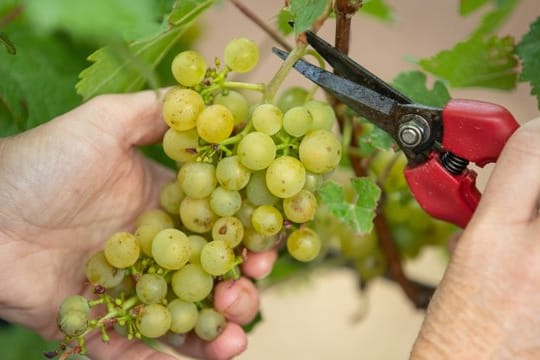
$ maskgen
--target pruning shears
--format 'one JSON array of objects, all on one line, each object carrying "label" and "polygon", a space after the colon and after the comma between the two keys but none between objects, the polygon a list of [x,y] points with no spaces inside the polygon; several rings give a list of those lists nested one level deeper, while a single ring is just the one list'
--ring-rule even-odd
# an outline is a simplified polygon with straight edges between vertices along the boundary
[{"label": "pruning shears", "polygon": [[[296,70],[391,136],[406,156],[408,161],[404,174],[411,191],[422,208],[433,217],[464,227],[467,225],[479,202],[481,195],[476,186],[477,173],[467,167],[471,162],[481,167],[497,160],[506,141],[519,126],[510,112],[502,106],[486,102],[462,99],[452,99],[442,109],[417,104],[309,30],[306,34],[308,43],[334,68],[334,74],[301,59],[294,64]],[[272,51],[283,60],[288,56],[288,52],[276,48]]]}]

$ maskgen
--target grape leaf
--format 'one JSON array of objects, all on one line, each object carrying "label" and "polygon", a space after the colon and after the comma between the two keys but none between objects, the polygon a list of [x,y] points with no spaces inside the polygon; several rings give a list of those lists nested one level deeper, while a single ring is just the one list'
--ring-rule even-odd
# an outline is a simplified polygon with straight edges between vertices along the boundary
[{"label": "grape leaf", "polygon": [[370,178],[357,178],[351,180],[352,186],[356,194],[356,201],[353,203],[346,201],[344,189],[338,184],[332,181],[327,182],[317,191],[322,203],[326,205],[330,212],[344,223],[352,227],[356,232],[363,233],[367,233],[372,230],[376,207],[381,194],[381,190]]},{"label": "grape leaf", "polygon": [[290,35],[288,34],[292,33],[293,29],[290,24],[291,21],[294,21],[294,16],[292,12],[291,12],[289,8],[282,8],[279,12],[277,18],[277,27],[280,32],[285,35]]},{"label": "grape leaf", "polygon": [[310,28],[312,25],[324,12],[329,3],[329,0],[290,0],[290,8],[291,12],[294,16],[294,30],[296,34],[298,34]]},{"label": "grape leaf", "polygon": [[508,18],[512,13],[514,9],[519,2],[519,0],[495,0],[496,6],[494,9],[483,16],[478,26],[473,30],[472,36],[479,36],[488,35],[494,33]]},{"label": "grape leaf", "polygon": [[438,80],[434,82],[432,89],[428,89],[426,84],[427,78],[426,74],[420,71],[408,71],[406,72],[402,72],[397,75],[392,82],[392,84],[396,89],[415,101],[422,104],[435,107],[443,107],[451,98],[447,88],[442,81]]},{"label": "grape leaf", "polygon": [[360,9],[359,13],[361,13],[372,16],[380,20],[390,22],[395,20],[394,12],[392,8],[383,0],[365,0],[363,4]]},{"label": "grape leaf", "polygon": [[115,47],[110,46],[102,48],[91,54],[88,59],[94,63],[80,73],[80,79],[76,87],[77,91],[85,100],[100,94],[109,93],[119,93],[140,90],[147,81],[152,80],[150,75],[163,58],[179,39],[182,35],[194,22],[213,2],[212,0],[188,0],[177,2],[178,6],[172,11],[169,21],[173,27],[149,39],[138,40],[128,45],[130,56],[121,56]]},{"label": "grape leaf", "polygon": [[420,60],[419,65],[425,70],[448,82],[452,87],[482,87],[502,89],[511,89],[515,87],[517,79],[517,60],[514,54],[514,42],[512,37],[502,37],[492,36],[488,38],[476,36],[457,44],[451,49],[442,51],[430,58]]},{"label": "grape leaf", "polygon": [[522,66],[522,71],[520,77],[520,81],[529,81],[531,88],[531,94],[536,95],[538,103],[538,107],[540,110],[540,16],[532,23],[531,23],[529,31],[523,36],[516,48],[516,51],[521,60]]},{"label": "grape leaf", "polygon": [[459,5],[459,11],[460,15],[465,16],[466,16],[477,10],[483,6],[488,2],[492,0],[460,0]]}]

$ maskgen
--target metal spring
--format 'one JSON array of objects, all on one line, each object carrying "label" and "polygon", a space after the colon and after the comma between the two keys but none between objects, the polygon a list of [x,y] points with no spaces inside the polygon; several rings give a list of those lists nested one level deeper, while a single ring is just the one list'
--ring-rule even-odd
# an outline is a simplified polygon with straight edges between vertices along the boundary
[{"label": "metal spring", "polygon": [[444,152],[440,158],[441,163],[446,170],[455,175],[458,175],[462,173],[468,165],[469,161],[454,154],[449,152]]}]

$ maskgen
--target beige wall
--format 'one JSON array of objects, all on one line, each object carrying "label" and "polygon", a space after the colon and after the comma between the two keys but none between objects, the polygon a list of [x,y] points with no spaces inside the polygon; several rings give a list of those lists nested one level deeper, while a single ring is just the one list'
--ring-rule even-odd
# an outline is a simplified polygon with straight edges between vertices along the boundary
[{"label": "beige wall", "polygon": [[[412,308],[395,285],[382,280],[376,281],[364,295],[358,294],[354,277],[344,270],[318,274],[301,286],[284,285],[265,291],[262,295],[262,308],[265,319],[249,337],[249,348],[240,360],[290,359],[406,359],[424,315]],[[404,57],[422,58],[431,55],[465,37],[475,24],[474,19],[462,19],[455,13],[458,1],[440,0],[387,0],[396,10],[398,19],[395,24],[387,25],[363,16],[354,17],[351,55],[368,68],[386,80],[390,80],[400,70],[414,69],[414,65],[407,62]],[[249,78],[255,81],[267,81],[280,61],[268,51],[272,42],[247,19],[226,2],[209,13],[204,18],[205,31],[200,50],[209,57],[220,56],[226,42],[234,36],[247,36],[255,40],[263,47],[261,63]],[[499,103],[509,108],[521,123],[539,115],[534,98],[528,95],[529,87],[522,83],[516,92],[465,90],[452,92],[453,96],[470,97]],[[444,261],[437,251],[427,251],[407,270],[418,278],[434,283],[438,281],[444,270]],[[540,14],[537,0],[523,0],[510,22],[500,33],[516,35],[518,39],[527,29],[528,24]],[[283,1],[244,0],[259,16],[271,22]],[[333,27],[329,22],[320,33],[331,40]],[[304,82],[294,73],[288,83]]]}]

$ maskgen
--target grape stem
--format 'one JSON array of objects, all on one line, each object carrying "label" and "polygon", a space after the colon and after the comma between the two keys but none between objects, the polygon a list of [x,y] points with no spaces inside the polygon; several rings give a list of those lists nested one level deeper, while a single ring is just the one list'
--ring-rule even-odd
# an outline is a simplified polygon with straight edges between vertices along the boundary
[{"label": "grape stem", "polygon": [[300,59],[306,52],[307,43],[298,42],[296,47],[290,52],[287,58],[281,65],[281,66],[274,76],[267,85],[266,90],[264,94],[263,103],[272,103],[277,92],[289,72],[292,68],[296,61]]},{"label": "grape stem", "polygon": [[239,82],[235,81],[226,81],[222,84],[225,88],[234,89],[240,89],[264,92],[266,88],[264,84],[260,83]]}]

